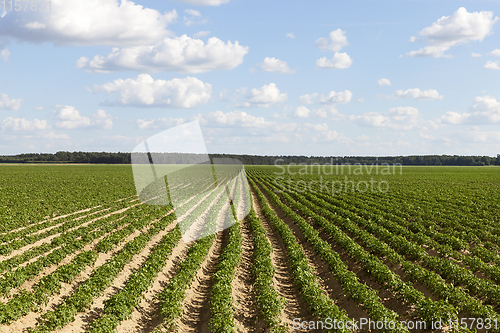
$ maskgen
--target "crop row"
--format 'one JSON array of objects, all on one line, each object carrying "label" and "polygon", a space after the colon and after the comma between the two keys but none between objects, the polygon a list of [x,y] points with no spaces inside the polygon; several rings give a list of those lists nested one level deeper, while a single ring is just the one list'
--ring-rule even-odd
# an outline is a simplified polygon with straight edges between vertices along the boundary
[{"label": "crop row", "polygon": [[[160,303],[160,312],[162,316],[162,323],[157,330],[160,330],[162,326],[170,329],[177,327],[176,320],[183,316],[182,307],[182,303],[185,297],[186,290],[190,287],[194,278],[202,263],[205,259],[215,239],[216,222],[222,208],[227,203],[224,196],[220,196],[215,193],[216,197],[214,204],[208,200],[202,201],[195,210],[199,214],[203,214],[208,208],[207,223],[200,237],[189,249],[186,259],[180,263],[175,274],[169,281],[167,285],[158,296]],[[221,189],[225,188],[219,185]]]},{"label": "crop row", "polygon": [[362,305],[373,320],[385,322],[389,322],[398,320],[398,315],[384,306],[376,291],[364,284],[360,282],[356,274],[350,271],[345,263],[341,259],[339,254],[334,251],[329,244],[320,237],[318,231],[315,229],[300,216],[294,212],[291,208],[281,202],[278,196],[267,188],[263,183],[259,183],[270,198],[272,202],[288,216],[301,230],[305,238],[328,265],[333,275],[339,282],[345,292],[353,299]]},{"label": "crop row", "polygon": [[[249,179],[250,184],[256,194],[262,210],[262,212],[274,230],[280,235],[285,247],[293,277],[295,283],[299,289],[305,300],[312,310],[313,314],[323,319],[330,318],[345,322],[351,321],[344,310],[339,309],[328,296],[324,294],[317,277],[310,266],[302,248],[289,228],[272,210],[267,203],[266,200],[252,179]],[[347,329],[339,331],[347,331]]]},{"label": "crop row", "polygon": [[139,253],[150,240],[155,235],[166,228],[174,219],[174,214],[170,214],[154,223],[148,231],[136,237],[125,245],[119,252],[108,261],[94,271],[90,277],[84,283],[80,285],[76,291],[67,298],[55,310],[47,312],[42,315],[43,320],[40,325],[31,330],[31,332],[49,332],[61,328],[70,322],[74,320],[75,315],[79,312],[85,311],[92,303],[93,299],[99,296],[112,282],[116,276],[131,259],[135,254]]},{"label": "crop row", "polygon": [[[292,193],[299,201],[295,201],[288,193],[282,192],[281,195],[286,201],[291,208],[296,210],[306,217],[309,217],[330,236],[333,241],[340,246],[348,253],[351,258],[360,263],[365,271],[369,273],[385,288],[392,291],[403,303],[408,302],[415,305],[417,315],[428,323],[441,319],[446,320],[456,318],[457,310],[445,301],[434,302],[412,286],[411,282],[404,282],[398,275],[393,272],[377,257],[364,250],[361,246],[343,232],[340,228],[328,221],[322,216],[316,213],[319,207],[309,204],[302,198],[300,198],[300,194]],[[365,242],[371,250],[378,247],[383,246],[382,242],[376,242],[375,238],[367,233],[360,230],[356,236]],[[272,188],[277,189],[271,183],[266,184]],[[324,211],[322,215],[328,215]],[[314,211],[309,208],[316,209]]]},{"label": "crop row", "polygon": [[164,236],[157,246],[153,250],[141,267],[128,280],[124,288],[104,302],[104,306],[103,315],[98,319],[92,322],[87,332],[92,333],[113,333],[120,322],[129,318],[134,310],[138,305],[143,294],[149,287],[158,273],[164,266],[173,249],[181,237],[180,231],[178,225],[174,230]]},{"label": "crop row", "polygon": [[404,271],[412,281],[417,281],[425,285],[437,296],[455,306],[457,311],[469,313],[472,317],[499,319],[498,315],[491,306],[482,304],[482,302],[470,296],[461,288],[445,282],[443,278],[436,273],[425,269],[416,264],[405,260],[403,256],[395,251],[405,252],[410,251],[415,248],[400,242],[383,243],[374,236],[389,235],[391,234],[374,222],[356,218],[355,222],[360,224],[364,230],[361,229],[349,219],[333,213],[337,208],[324,200],[317,197],[313,194],[307,193],[303,193],[294,197],[312,210],[319,213],[333,222],[337,224],[351,234],[355,236],[369,248],[392,262],[401,264]]}]

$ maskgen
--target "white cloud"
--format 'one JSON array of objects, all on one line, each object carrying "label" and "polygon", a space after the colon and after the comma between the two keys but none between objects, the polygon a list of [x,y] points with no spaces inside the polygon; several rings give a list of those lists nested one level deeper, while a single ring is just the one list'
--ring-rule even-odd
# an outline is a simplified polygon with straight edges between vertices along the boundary
[{"label": "white cloud", "polygon": [[279,59],[274,58],[266,57],[263,62],[258,64],[260,70],[270,72],[277,72],[281,74],[291,74],[295,73],[295,69],[290,69],[286,61],[283,61]]},{"label": "white cloud", "polygon": [[115,48],[106,56],[97,55],[91,60],[85,57],[80,58],[76,63],[76,67],[96,72],[129,71],[128,70],[151,73],[162,71],[174,71],[190,73],[200,73],[215,70],[230,70],[243,63],[243,58],[248,52],[249,48],[241,45],[236,41],[233,45],[230,41],[226,43],[215,37],[209,38],[206,44],[201,40],[182,35],[174,38],[165,38],[152,45],[145,45],[123,49]]},{"label": "white cloud", "polygon": [[306,123],[303,127],[307,129],[316,132],[328,132],[329,127],[328,126],[326,123],[318,124],[314,124]]},{"label": "white cloud", "polygon": [[253,88],[250,92],[246,97],[246,102],[237,106],[244,107],[256,106],[263,107],[268,107],[272,104],[283,102],[287,100],[287,94],[280,92],[275,83],[270,83],[269,85],[265,85],[260,88]]},{"label": "white cloud", "polygon": [[285,36],[288,38],[294,39],[295,37],[293,33],[289,33]]},{"label": "white cloud", "polygon": [[410,118],[418,117],[419,113],[418,109],[417,109],[413,107],[395,107],[389,109],[389,113],[392,119],[396,121],[406,121]]},{"label": "white cloud", "polygon": [[119,79],[100,86],[96,85],[91,89],[95,92],[118,93],[120,97],[113,103],[104,103],[110,105],[116,104],[121,105],[129,105],[139,107],[162,107],[185,108],[193,108],[200,104],[206,103],[210,100],[212,89],[212,85],[192,77],[188,77],[180,79],[176,78],[168,81],[159,79],[155,81],[149,74],[140,74],[136,79]]},{"label": "white cloud", "polygon": [[487,62],[484,66],[484,68],[488,69],[499,70],[500,70],[500,61],[487,61]]},{"label": "white cloud", "polygon": [[291,117],[300,118],[328,118],[329,116],[333,116],[332,120],[337,120],[344,119],[344,116],[340,114],[334,105],[325,105],[311,110],[303,105],[296,108],[285,107],[282,113],[277,113],[273,114],[272,118],[277,119],[287,119]]},{"label": "white cloud", "polygon": [[500,101],[497,101],[495,97],[489,96],[484,96],[480,97],[476,97],[469,113],[448,112],[437,120],[438,123],[444,123],[456,125],[461,124],[480,125],[484,125],[500,123]]},{"label": "white cloud", "polygon": [[320,50],[325,51],[330,51],[335,52],[339,51],[344,47],[348,45],[347,38],[345,35],[346,32],[341,30],[342,29],[338,29],[330,32],[329,37],[323,37],[316,40],[315,44]]},{"label": "white cloud", "polygon": [[185,12],[186,14],[198,17],[201,17],[202,16],[200,12],[196,10],[192,9],[186,9]]},{"label": "white cloud", "polygon": [[0,53],[0,57],[6,62],[9,61],[10,54],[11,54],[9,50],[7,48],[3,49]]},{"label": "white cloud", "polygon": [[460,114],[460,113],[448,111],[444,115],[439,118],[440,122],[451,124],[459,124],[463,123],[467,120],[470,115],[471,114],[466,113]]},{"label": "white cloud", "polygon": [[325,68],[344,69],[349,68],[352,64],[352,60],[348,54],[344,52],[343,53],[335,52],[335,53],[332,59],[327,59],[327,57],[323,57],[321,58],[316,61],[316,66],[321,68]]},{"label": "white cloud", "polygon": [[44,109],[42,106],[39,106],[35,107],[35,110],[40,111]]},{"label": "white cloud", "polygon": [[101,129],[111,129],[113,125],[112,117],[103,110],[99,110],[94,114],[90,117],[81,116],[79,111],[75,109],[75,107],[67,105],[66,106],[58,105],[56,107],[57,109],[54,113],[54,117],[57,121],[56,123],[56,127],[62,129],[96,128]]},{"label": "white cloud", "polygon": [[493,56],[500,57],[500,49],[496,49],[488,53],[489,56]]},{"label": "white cloud", "polygon": [[380,128],[388,128],[398,130],[410,130],[421,124],[421,120],[419,118],[419,111],[413,107],[395,107],[389,109],[387,114],[383,114],[378,112],[371,112],[365,113],[359,116],[350,116],[348,120],[362,126]]},{"label": "white cloud", "polygon": [[451,16],[443,16],[431,25],[421,30],[419,34],[422,38],[412,38],[410,41],[414,42],[422,39],[430,45],[415,51],[411,51],[405,55],[413,57],[421,56],[428,57],[450,57],[450,55],[443,54],[453,46],[467,43],[470,41],[482,41],[486,36],[490,34],[493,26],[498,20],[498,17],[493,18],[493,11],[474,12],[470,13],[462,6]]},{"label": "white cloud", "polygon": [[328,104],[347,103],[351,101],[353,94],[349,90],[345,90],[345,91],[336,92],[334,91],[330,91],[327,96],[325,96],[321,95],[319,99],[319,103],[326,104]]},{"label": "white cloud", "polygon": [[315,103],[312,101],[317,98],[319,95],[318,93],[314,93],[312,94],[306,94],[299,97],[299,102],[302,104],[311,104]]},{"label": "white cloud", "polygon": [[199,38],[204,37],[210,34],[210,31],[200,31],[198,32],[194,34],[193,33],[193,38]]},{"label": "white cloud", "polygon": [[482,55],[483,54],[477,53],[472,52],[471,55],[471,57],[481,57]]},{"label": "white cloud", "polygon": [[176,1],[190,4],[194,5],[211,6],[218,6],[222,4],[225,4],[230,2],[230,0],[176,0]]},{"label": "white cloud", "polygon": [[426,90],[420,90],[419,88],[415,88],[413,89],[409,89],[405,91],[401,90],[397,90],[393,96],[397,98],[410,98],[420,100],[439,100],[443,99],[443,96],[439,94],[436,90],[432,89]]},{"label": "white cloud", "polygon": [[326,105],[319,108],[311,110],[311,116],[313,117],[326,118],[330,115],[333,116],[337,116],[338,119],[343,118],[344,116],[340,114],[334,105]]},{"label": "white cloud", "polygon": [[295,109],[294,116],[300,118],[308,118],[310,113],[310,111],[307,107],[303,106],[300,106]]},{"label": "white cloud", "polygon": [[182,118],[175,118],[169,117],[169,118],[147,119],[137,119],[136,123],[138,128],[142,130],[145,129],[151,129],[168,128],[176,126],[183,124],[186,120]]},{"label": "white cloud", "polygon": [[349,117],[350,121],[354,122],[362,126],[371,127],[386,127],[390,123],[390,119],[387,117],[377,112],[369,112],[359,116],[354,116],[352,115]]},{"label": "white cloud", "polygon": [[4,16],[0,22],[0,35],[12,36],[21,40],[38,43],[43,42],[49,42],[59,45],[64,44],[128,46],[150,44],[171,33],[166,30],[167,25],[176,20],[177,14],[175,10],[162,14],[156,10],[144,7],[128,0],[88,0],[84,1],[76,0],[52,0],[51,11],[11,11]]},{"label": "white cloud", "polygon": [[2,121],[2,130],[13,131],[26,131],[45,130],[50,128],[46,120],[33,119],[32,121],[21,118],[17,118],[9,117]]},{"label": "white cloud", "polygon": [[233,111],[225,113],[221,111],[216,111],[214,112],[209,112],[207,115],[203,116],[204,121],[214,123],[219,125],[230,126],[246,127],[261,128],[268,127],[273,122],[268,122],[262,117],[257,117],[250,115],[245,112],[241,111]]},{"label": "white cloud", "polygon": [[208,20],[203,18],[200,12],[196,10],[192,9],[186,9],[185,12],[188,16],[184,16],[184,23],[186,26],[190,26],[194,24],[204,24],[208,22]]},{"label": "white cloud", "polygon": [[380,85],[383,86],[381,85],[391,86],[391,83],[389,79],[385,78],[382,78],[377,81],[378,85]]},{"label": "white cloud", "polygon": [[8,95],[3,93],[1,94],[0,95],[0,109],[8,110],[17,111],[21,106],[22,99],[10,99]]},{"label": "white cloud", "polygon": [[306,94],[299,97],[299,102],[302,104],[311,104],[315,103],[324,104],[342,104],[350,102],[353,96],[352,92],[348,90],[340,91],[339,92],[331,91],[326,96],[322,94],[316,93],[310,94]]},{"label": "white cloud", "polygon": [[39,136],[45,139],[52,140],[58,140],[69,141],[70,139],[70,137],[68,135],[64,134],[57,134],[51,131],[52,132],[43,133]]},{"label": "white cloud", "polygon": [[500,123],[500,101],[497,101],[495,97],[489,96],[484,96],[482,97],[476,97],[473,105],[471,109],[472,113],[469,119],[470,122],[477,124],[481,124]]}]

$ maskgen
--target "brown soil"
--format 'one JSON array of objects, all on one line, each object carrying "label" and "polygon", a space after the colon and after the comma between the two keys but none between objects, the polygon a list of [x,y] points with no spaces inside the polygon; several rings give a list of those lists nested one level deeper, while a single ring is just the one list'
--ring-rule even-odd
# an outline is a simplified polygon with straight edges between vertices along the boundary
[{"label": "brown soil", "polygon": [[241,263],[236,272],[232,286],[232,295],[234,302],[235,309],[234,318],[237,331],[242,333],[251,332],[263,332],[265,325],[259,315],[255,293],[253,285],[255,280],[252,272],[254,248],[251,231],[248,224],[248,221],[245,219],[240,222],[242,237],[242,254]]},{"label": "brown soil", "polygon": [[205,260],[198,271],[194,280],[190,287],[186,292],[186,296],[184,300],[182,309],[183,315],[177,322],[179,328],[178,332],[183,333],[187,332],[200,333],[208,333],[208,324],[210,317],[210,307],[209,305],[210,291],[213,285],[213,281],[212,277],[216,270],[216,266],[219,261],[219,257],[227,240],[227,232],[218,232],[214,241]]}]

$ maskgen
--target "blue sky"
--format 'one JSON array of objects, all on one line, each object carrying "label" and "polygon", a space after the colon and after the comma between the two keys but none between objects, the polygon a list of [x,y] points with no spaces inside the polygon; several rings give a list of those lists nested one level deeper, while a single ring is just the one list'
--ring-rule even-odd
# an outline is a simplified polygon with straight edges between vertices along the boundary
[{"label": "blue sky", "polygon": [[194,120],[200,121],[209,153],[224,153],[271,155],[397,155],[430,154],[495,155],[500,153],[500,1],[307,1],[180,0],[176,1],[52,0],[50,10],[10,9],[8,2],[0,19],[0,154],[67,151],[131,151],[144,139],[171,127]]}]

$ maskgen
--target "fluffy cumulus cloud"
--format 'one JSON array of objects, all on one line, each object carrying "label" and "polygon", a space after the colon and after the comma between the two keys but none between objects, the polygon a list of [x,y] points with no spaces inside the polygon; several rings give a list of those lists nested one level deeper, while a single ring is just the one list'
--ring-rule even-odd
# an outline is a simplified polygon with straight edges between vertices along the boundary
[{"label": "fluffy cumulus cloud", "polygon": [[182,118],[175,118],[169,117],[169,118],[147,119],[137,119],[136,123],[138,128],[142,130],[145,129],[153,129],[168,128],[176,126],[183,124],[186,120]]},{"label": "fluffy cumulus cloud", "polygon": [[0,53],[0,57],[6,62],[9,61],[10,54],[11,54],[9,50],[7,48],[3,49]]},{"label": "fluffy cumulus cloud", "polygon": [[391,83],[389,79],[385,78],[382,78],[377,81],[378,85],[380,85],[383,86],[381,85],[391,86]]},{"label": "fluffy cumulus cloud", "polygon": [[128,0],[88,0],[84,1],[76,0],[52,0],[51,11],[9,11],[0,21],[0,35],[14,37],[20,40],[35,42],[49,42],[57,44],[131,46],[152,43],[169,34],[165,27],[177,19],[177,14],[175,10],[163,14],[156,10],[144,7]]},{"label": "fluffy cumulus cloud", "polygon": [[22,118],[18,118],[8,117],[2,121],[2,125],[1,127],[3,131],[32,131],[45,130],[50,128],[46,120],[41,120],[37,119],[31,120],[27,120]]},{"label": "fluffy cumulus cloud", "polygon": [[19,118],[7,117],[2,122],[2,131],[39,131],[48,129],[51,127],[47,124],[47,120],[33,119],[35,120],[27,120],[23,118]]},{"label": "fluffy cumulus cloud", "polygon": [[253,106],[264,107],[269,107],[273,104],[284,102],[287,100],[287,93],[281,93],[277,87],[275,83],[271,83],[260,88],[255,88],[250,91],[246,96],[246,100],[244,103],[236,105],[239,107],[249,107]]},{"label": "fluffy cumulus cloud", "polygon": [[330,115],[332,120],[337,120],[344,119],[344,116],[340,114],[334,105],[323,105],[317,108],[311,109],[303,105],[295,108],[286,107],[281,113],[275,113],[272,117],[276,119],[301,118],[328,118]]},{"label": "fluffy cumulus cloud", "polygon": [[323,37],[316,40],[315,44],[320,50],[325,51],[329,51],[336,52],[341,50],[341,49],[349,44],[345,35],[346,32],[340,29],[330,32],[329,37]]},{"label": "fluffy cumulus cloud", "polygon": [[500,70],[500,61],[487,61],[485,65],[484,64],[484,68],[488,69],[499,70]]},{"label": "fluffy cumulus cloud", "polygon": [[222,4],[225,4],[230,2],[230,0],[176,0],[176,1],[190,4],[194,5],[209,6],[218,6]]},{"label": "fluffy cumulus cloud", "polygon": [[104,105],[118,105],[142,107],[193,108],[200,104],[206,103],[211,99],[212,85],[204,82],[196,78],[188,77],[180,79],[176,78],[168,81],[159,79],[155,80],[148,74],[142,74],[134,79],[119,79],[100,86],[95,85],[92,90],[93,92],[118,93],[120,97],[114,102],[105,102]]},{"label": "fluffy cumulus cloud", "polygon": [[316,93],[310,94],[306,94],[299,97],[299,102],[302,104],[312,104],[316,103],[321,104],[342,104],[350,102],[353,96],[352,91],[347,90],[337,92],[335,91],[330,91],[327,95]]},{"label": "fluffy cumulus cloud", "polygon": [[346,32],[340,29],[338,29],[331,32],[328,37],[324,37],[317,39],[315,44],[320,50],[324,51],[328,51],[335,52],[332,58],[322,57],[316,61],[316,66],[320,68],[333,69],[342,69],[349,68],[352,64],[352,60],[348,54],[344,52],[340,53],[341,49],[349,44],[345,35]]},{"label": "fluffy cumulus cloud", "polygon": [[488,53],[489,57],[490,56],[500,57],[500,49],[496,49]]},{"label": "fluffy cumulus cloud", "polygon": [[296,108],[294,112],[294,116],[298,118],[308,118],[310,113],[310,111],[307,107],[303,106],[300,106]]},{"label": "fluffy cumulus cloud", "polygon": [[438,93],[437,90],[432,89],[426,90],[420,90],[419,88],[415,88],[413,89],[409,89],[404,91],[402,90],[397,90],[393,96],[393,97],[398,98],[410,98],[420,100],[439,100],[443,99],[443,96]]},{"label": "fluffy cumulus cloud", "polygon": [[422,41],[428,44],[428,45],[418,50],[409,52],[405,55],[412,57],[451,57],[445,53],[453,46],[463,44],[473,41],[482,41],[486,36],[490,34],[493,26],[498,21],[498,17],[493,17],[493,11],[467,12],[466,8],[461,7],[452,16],[444,16],[429,26],[419,32],[420,37],[413,37],[409,40],[412,42]]},{"label": "fluffy cumulus cloud", "polygon": [[421,123],[419,116],[419,111],[413,107],[395,107],[389,109],[387,113],[370,112],[357,116],[350,116],[349,120],[361,126],[367,127],[384,128],[399,130],[411,130]]},{"label": "fluffy cumulus cloud", "polygon": [[249,48],[229,41],[225,43],[216,37],[209,38],[206,44],[201,39],[194,39],[186,35],[173,38],[166,37],[151,45],[145,45],[121,49],[113,48],[112,52],[105,56],[97,55],[91,60],[85,57],[80,58],[76,64],[77,68],[98,72],[127,71],[135,71],[151,73],[162,71],[173,71],[189,73],[200,73],[215,70],[229,70],[235,68],[243,62],[243,58],[248,52]]},{"label": "fluffy cumulus cloud", "polygon": [[54,113],[54,118],[56,121],[56,127],[60,129],[80,129],[84,128],[107,129],[111,129],[113,125],[112,117],[103,110],[99,110],[94,114],[89,117],[82,116],[78,110],[77,111],[75,107],[67,105],[65,106],[60,105],[56,106],[57,109]]},{"label": "fluffy cumulus cloud", "polygon": [[295,37],[293,33],[289,33],[285,36],[288,38],[294,39]]},{"label": "fluffy cumulus cloud", "polygon": [[20,109],[21,105],[22,99],[12,99],[6,94],[2,93],[1,95],[0,93],[0,109],[9,110],[15,111]]},{"label": "fluffy cumulus cloud", "polygon": [[352,98],[353,95],[351,91],[347,90],[343,91],[337,92],[334,91],[330,91],[326,96],[321,95],[319,98],[319,103],[326,104],[336,104],[341,103],[341,104],[350,102]]},{"label": "fluffy cumulus cloud", "polygon": [[273,57],[272,58],[268,57],[266,57],[262,63],[259,63],[257,68],[262,71],[272,72],[276,72],[282,74],[291,74],[295,73],[296,70],[289,67],[287,62]]},{"label": "fluffy cumulus cloud", "polygon": [[482,96],[480,97],[476,97],[473,104],[470,109],[470,112],[463,113],[449,112],[439,118],[437,122],[456,125],[460,124],[479,125],[495,124],[500,123],[500,102],[495,97],[489,96]]},{"label": "fluffy cumulus cloud", "polygon": [[336,52],[332,58],[333,59],[328,59],[327,57],[323,57],[317,60],[316,62],[316,66],[320,68],[333,69],[344,69],[348,68],[352,65],[353,61],[347,53],[343,52],[342,53]]},{"label": "fluffy cumulus cloud", "polygon": [[207,114],[203,117],[203,121],[206,123],[214,125],[214,124],[218,125],[235,127],[242,127],[263,128],[267,127],[273,122],[268,122],[262,117],[256,117],[242,111],[232,111],[225,113],[221,111],[215,111]]}]

